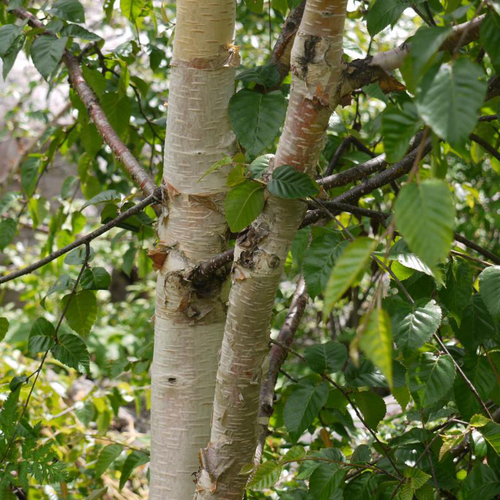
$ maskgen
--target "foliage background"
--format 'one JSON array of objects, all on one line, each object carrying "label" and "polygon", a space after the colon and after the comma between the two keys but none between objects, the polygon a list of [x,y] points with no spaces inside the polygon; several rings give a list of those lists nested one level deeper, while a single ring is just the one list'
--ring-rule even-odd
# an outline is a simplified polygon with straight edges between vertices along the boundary
[{"label": "foliage background", "polygon": [[[366,266],[325,322],[322,317],[325,281],[337,256],[324,253],[343,240],[331,221],[322,227],[301,230],[295,240],[276,302],[271,334],[275,337],[283,323],[300,270],[305,273],[311,298],[293,348],[306,359],[289,356],[280,375],[264,466],[255,475],[247,498],[320,499],[391,498],[396,487],[401,498],[492,498],[500,492],[499,425],[473,416],[482,411],[445,355],[433,342],[424,323],[424,342],[399,357],[393,369],[395,383],[392,393],[385,378],[370,360],[361,358],[359,367],[347,359],[347,349],[353,345],[362,316],[377,290],[377,266]],[[155,275],[146,251],[154,245],[153,211],[149,207],[144,214],[92,243],[92,268],[98,277],[74,298],[85,312],[72,311],[59,329],[58,336],[80,334],[87,347],[80,346],[76,361],[49,355],[37,377],[43,350],[31,337],[35,322],[43,317],[55,326],[84,259],[81,252],[53,262],[37,272],[0,287],[0,314],[10,324],[0,323],[0,398],[2,402],[0,446],[0,497],[9,498],[23,490],[31,498],[143,498],[147,493],[148,432]],[[129,178],[101,140],[77,96],[68,88],[66,70],[56,64],[45,80],[37,74],[25,85],[10,75],[3,87],[5,102],[14,104],[5,114],[1,140],[19,139],[23,151],[2,185],[0,234],[1,264],[6,271],[22,267],[67,244],[131,205],[137,193]],[[85,5],[86,22],[65,8],[73,2],[52,2],[43,8],[54,30],[79,23],[97,35],[81,32],[71,39],[71,50],[83,52],[85,74],[122,139],[159,183],[161,176],[171,42],[175,27],[175,3],[106,1],[102,11],[89,3]],[[500,363],[498,321],[484,304],[477,277],[485,265],[454,255],[432,272],[406,248],[391,255],[398,275],[412,296],[428,306],[431,299],[442,309],[439,334],[494,414],[500,404]],[[456,231],[498,255],[500,248],[500,162],[473,142],[462,145],[438,144],[419,172],[422,180],[446,176],[456,211]],[[386,106],[400,109],[411,100],[411,91],[383,93],[376,82],[363,88],[332,119],[320,168],[325,170],[343,139],[353,134],[378,155],[390,147],[382,122]],[[296,1],[275,0],[260,13],[259,5],[239,3],[236,41],[246,70],[267,63],[287,11]],[[366,24],[369,2],[350,2],[344,41],[346,59],[354,59],[394,48],[424,23],[410,7],[371,40]],[[367,422],[392,449],[392,457],[404,471],[403,481],[393,478],[390,462],[338,390],[328,386],[322,377],[326,372],[353,397]],[[463,22],[472,18],[479,2],[433,0],[428,7],[440,23]],[[391,313],[395,333],[401,320],[403,296],[388,275],[381,281],[384,292],[383,306]],[[338,219],[357,236],[383,231],[369,219],[342,212]],[[359,206],[391,212],[396,195],[385,187],[363,198]],[[491,77],[498,62],[474,43],[464,49],[465,56],[480,63]],[[474,132],[498,149],[498,121],[479,122]],[[370,159],[367,154],[351,146],[337,167],[341,171]],[[333,366],[318,364],[318,345],[336,345],[338,359]],[[425,363],[445,361],[428,395],[429,374],[422,374]],[[498,97],[483,105],[481,115],[495,115],[498,110]],[[275,135],[255,155],[274,152],[279,137]],[[30,63],[20,54],[11,75],[22,73]],[[255,75],[238,83],[238,89],[256,87]],[[0,23],[16,22],[1,4]],[[36,33],[28,30],[25,51],[34,43]],[[289,417],[308,408],[299,425]],[[279,95],[287,97],[290,80],[285,78]],[[23,377],[38,378],[30,398],[30,386]],[[315,292],[310,286],[320,273],[323,280]],[[52,121],[68,101],[72,109]],[[331,197],[347,188],[331,189]],[[61,187],[58,191],[48,189],[53,182]],[[411,4],[390,0],[404,8]],[[4,74],[9,59],[4,53]],[[30,399],[24,414],[22,402]]]}]

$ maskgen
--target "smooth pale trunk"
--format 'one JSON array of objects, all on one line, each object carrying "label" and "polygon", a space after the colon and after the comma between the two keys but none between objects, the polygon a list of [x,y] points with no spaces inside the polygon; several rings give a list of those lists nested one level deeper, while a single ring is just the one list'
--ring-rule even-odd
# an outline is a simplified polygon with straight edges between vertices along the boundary
[{"label": "smooth pale trunk", "polygon": [[[270,196],[263,212],[244,237],[239,238],[236,246],[228,313],[218,373],[212,422],[211,441],[201,455],[203,468],[198,482],[196,499],[238,500],[242,498],[247,476],[239,474],[243,465],[252,464],[257,442],[259,399],[263,362],[268,351],[269,329],[275,295],[289,248],[306,210],[306,204],[297,200],[285,200]],[[339,83],[341,72],[342,38],[347,0],[309,0],[292,51],[292,87],[287,115],[274,166],[288,164],[309,174],[313,174],[322,149],[329,118],[337,104],[332,98]]]},{"label": "smooth pale trunk", "polygon": [[238,55],[232,43],[234,28],[235,0],[178,0],[173,62],[170,74],[166,148],[164,167],[164,207],[157,229],[159,242],[154,259],[160,266],[157,283],[155,322],[155,341],[152,371],[151,483],[149,499],[157,500],[187,500],[192,498],[195,475],[199,467],[198,452],[209,440],[216,371],[226,315],[227,283],[220,275],[198,287],[189,279],[194,266],[226,249],[228,231],[223,209],[226,187],[227,167],[200,179],[211,166],[223,157],[234,154],[235,142],[228,119],[228,102],[234,90],[234,66],[238,65]]}]

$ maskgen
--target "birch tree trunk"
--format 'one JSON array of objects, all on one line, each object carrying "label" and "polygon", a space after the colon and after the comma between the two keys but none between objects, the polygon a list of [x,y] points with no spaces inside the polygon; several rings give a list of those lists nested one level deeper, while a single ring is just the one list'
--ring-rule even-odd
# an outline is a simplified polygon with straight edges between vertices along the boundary
[{"label": "birch tree trunk", "polygon": [[155,339],[152,375],[151,481],[150,500],[185,500],[193,498],[194,476],[199,466],[198,452],[208,441],[218,358],[225,322],[228,283],[224,276],[216,275],[209,281],[196,284],[191,278],[191,273],[198,263],[226,250],[228,231],[223,209],[226,186],[227,168],[200,179],[210,166],[225,156],[234,154],[235,144],[228,117],[228,102],[234,90],[234,67],[238,65],[238,52],[232,44],[235,18],[235,0],[177,0],[177,19],[170,81],[164,175],[164,207],[157,227],[159,246],[151,257],[160,268],[157,283],[155,322]]},{"label": "birch tree trunk", "polygon": [[[269,195],[264,211],[247,233],[238,240],[235,251],[232,286],[229,301],[229,307],[218,372],[212,421],[211,441],[201,453],[202,470],[198,481],[196,499],[241,500],[247,477],[239,474],[243,465],[252,463],[257,441],[259,398],[263,362],[268,350],[269,328],[275,295],[289,248],[306,210],[305,204],[297,200],[284,200]],[[342,39],[347,0],[308,0],[292,51],[292,86],[286,120],[273,167],[287,164],[309,174],[313,173],[324,144],[325,134],[331,112],[338,105],[335,101],[341,75]]]}]

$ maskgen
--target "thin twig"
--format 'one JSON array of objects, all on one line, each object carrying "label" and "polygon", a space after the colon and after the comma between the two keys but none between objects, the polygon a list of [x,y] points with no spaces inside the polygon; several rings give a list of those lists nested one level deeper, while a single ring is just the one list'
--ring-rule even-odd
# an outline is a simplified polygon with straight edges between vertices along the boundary
[{"label": "thin twig", "polygon": [[162,191],[161,188],[157,188],[154,193],[150,195],[133,207],[120,214],[119,216],[105,224],[99,228],[76,240],[70,244],[54,252],[42,259],[20,270],[11,273],[0,278],[0,284],[2,284],[32,272],[40,268],[72,250],[95,239],[115,227],[121,222],[138,213],[147,206],[161,202]]},{"label": "thin twig", "polygon": [[468,378],[459,365],[450,353],[446,346],[442,341],[438,334],[434,332],[433,336],[442,349],[449,355],[457,371],[463,379],[470,390],[479,403],[486,415],[491,419],[493,418],[486,405],[472,383]]}]

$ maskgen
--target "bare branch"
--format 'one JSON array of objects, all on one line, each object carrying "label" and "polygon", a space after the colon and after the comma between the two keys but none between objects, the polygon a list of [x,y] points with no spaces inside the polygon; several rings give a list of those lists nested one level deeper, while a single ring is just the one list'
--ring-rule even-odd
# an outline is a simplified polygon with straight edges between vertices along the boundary
[{"label": "bare branch", "polygon": [[273,50],[271,57],[270,62],[275,65],[280,75],[281,82],[288,74],[290,70],[290,58],[292,46],[302,18],[306,2],[304,1],[302,3],[290,12],[284,24]]},{"label": "bare branch", "polygon": [[[341,96],[345,96],[354,90],[362,87],[384,76],[389,72],[399,68],[410,49],[410,43],[406,41],[398,47],[363,59],[354,60],[348,65],[344,74],[344,80],[340,90]],[[453,31],[448,38],[442,45],[440,50],[454,50],[458,41],[463,46],[468,44],[479,36],[479,29],[484,16],[480,16],[468,22],[453,27]]]},{"label": "bare branch", "polygon": [[494,157],[498,160],[500,161],[500,151],[499,151],[489,144],[486,140],[475,134],[470,134],[470,139],[475,142],[479,145]]},{"label": "bare branch", "polygon": [[121,222],[138,213],[147,206],[161,202],[162,192],[161,188],[156,188],[155,192],[144,199],[133,207],[127,210],[114,219],[99,228],[76,240],[70,244],[54,252],[42,259],[22,269],[9,274],[0,278],[0,284],[2,284],[32,272],[40,268],[72,250],[95,239],[115,227]]},{"label": "bare branch", "polygon": [[[157,187],[154,181],[146,172],[112,127],[90,86],[86,83],[81,70],[79,60],[71,53],[66,49],[63,54],[62,60],[67,67],[71,83],[77,93],[88,111],[101,136],[124,166],[142,192],[147,196],[152,195]],[[28,20],[29,25],[36,28],[45,29],[44,24],[40,21],[31,13],[25,9],[20,7],[10,11],[20,19]],[[51,34],[45,30],[44,34]]]},{"label": "bare branch", "polygon": [[288,349],[292,343],[306,307],[308,298],[304,279],[301,277],[299,281],[295,292],[287,315],[283,325],[277,338],[278,343],[273,343],[268,357],[269,361],[269,369],[261,385],[259,418],[260,430],[255,458],[255,464],[259,463],[261,458],[268,432],[268,422],[273,412],[274,402],[275,387],[279,371],[288,353]]}]

